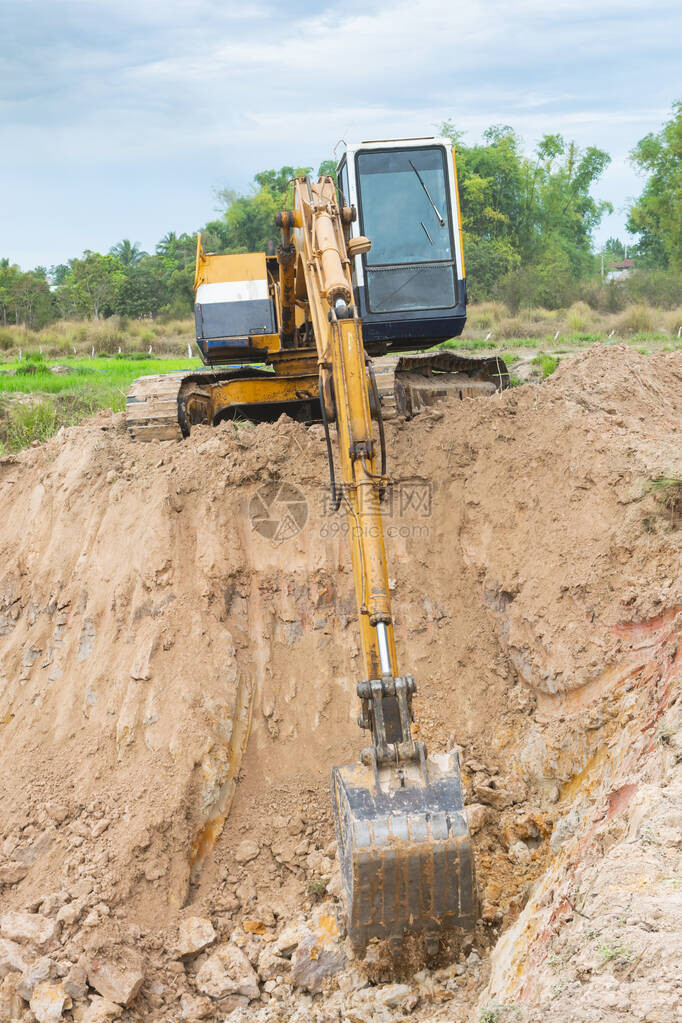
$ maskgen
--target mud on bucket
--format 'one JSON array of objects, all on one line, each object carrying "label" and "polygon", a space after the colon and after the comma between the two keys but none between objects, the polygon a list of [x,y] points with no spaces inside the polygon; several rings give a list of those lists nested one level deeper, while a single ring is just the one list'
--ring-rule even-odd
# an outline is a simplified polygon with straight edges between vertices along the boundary
[{"label": "mud on bucket", "polygon": [[464,813],[457,753],[429,756],[425,768],[418,763],[374,767],[357,764],[333,768],[331,786],[341,868],[348,901],[349,931],[355,952],[362,955],[370,938],[390,939],[394,948],[399,947],[406,932],[424,934],[428,953],[437,951],[440,934],[447,931],[473,932],[477,914],[475,871],[469,832]]}]

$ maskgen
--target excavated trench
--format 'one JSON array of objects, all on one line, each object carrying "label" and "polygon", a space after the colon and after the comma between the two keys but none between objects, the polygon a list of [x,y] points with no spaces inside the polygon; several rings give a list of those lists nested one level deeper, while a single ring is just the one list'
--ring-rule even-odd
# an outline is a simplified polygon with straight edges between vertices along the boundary
[{"label": "excavated trench", "polygon": [[[417,676],[417,733],[435,753],[458,745],[483,910],[474,942],[431,963],[392,963],[374,948],[363,965],[349,957],[328,790],[330,766],[355,761],[360,747],[355,688],[361,669],[346,538],[340,516],[329,517],[321,431],[289,421],[198,429],[182,444],[131,445],[119,416],[102,416],[31,451],[0,461],[0,762],[4,786],[0,833],[0,1019],[38,1019],[10,941],[29,963],[48,957],[43,983],[67,992],[60,1019],[321,1021],[474,1020],[674,1019],[679,1004],[680,720],[682,598],[680,525],[668,492],[650,481],[679,479],[682,364],[679,354],[646,357],[616,347],[592,350],[564,364],[547,383],[440,407],[387,427],[393,482],[386,510],[387,542],[400,668]],[[272,518],[293,520],[284,532],[264,531],[251,511],[262,487],[283,486]],[[100,964],[120,978],[107,1018],[97,998]],[[126,1008],[122,977],[141,982]],[[33,932],[41,920],[50,933],[41,943]]]}]

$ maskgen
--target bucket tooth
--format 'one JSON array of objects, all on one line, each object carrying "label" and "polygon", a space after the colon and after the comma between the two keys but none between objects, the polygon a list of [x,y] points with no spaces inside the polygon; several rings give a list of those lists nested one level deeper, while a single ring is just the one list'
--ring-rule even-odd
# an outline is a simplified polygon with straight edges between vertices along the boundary
[{"label": "bucket tooth", "polygon": [[342,875],[348,899],[349,933],[356,953],[362,954],[371,938],[388,939],[393,950],[407,933],[424,934],[429,955],[435,952],[441,934],[449,931],[469,934],[475,929],[477,900],[473,854],[463,805],[457,754],[452,753],[428,757],[426,772],[419,764],[371,766],[356,764],[332,769],[332,793]]}]

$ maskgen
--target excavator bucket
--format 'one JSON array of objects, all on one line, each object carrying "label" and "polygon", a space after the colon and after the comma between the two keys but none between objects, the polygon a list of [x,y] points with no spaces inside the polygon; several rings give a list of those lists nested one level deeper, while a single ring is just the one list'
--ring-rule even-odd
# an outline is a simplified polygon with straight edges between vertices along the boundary
[{"label": "excavator bucket", "polygon": [[342,875],[348,899],[349,932],[355,951],[362,955],[370,938],[389,939],[394,950],[399,951],[404,935],[413,932],[424,936],[428,954],[437,952],[441,935],[447,932],[472,933],[475,926],[477,900],[474,861],[463,804],[457,753],[449,753],[402,765],[355,764],[332,769],[332,794]]}]

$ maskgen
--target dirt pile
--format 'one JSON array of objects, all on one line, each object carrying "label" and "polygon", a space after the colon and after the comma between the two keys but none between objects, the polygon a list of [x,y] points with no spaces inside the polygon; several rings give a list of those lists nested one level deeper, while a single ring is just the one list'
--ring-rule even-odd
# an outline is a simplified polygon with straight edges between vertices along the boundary
[{"label": "dirt pile", "polygon": [[615,347],[593,349],[567,362],[544,384],[431,410],[409,423],[387,423],[392,485],[387,508],[387,541],[400,665],[417,676],[419,733],[434,752],[459,744],[478,867],[483,916],[473,947],[416,975],[391,971],[379,957],[355,964],[348,952],[328,795],[329,766],[354,761],[362,743],[354,691],[361,671],[345,530],[341,515],[329,516],[321,430],[290,422],[198,429],[183,443],[132,445],[120,415],[104,414],[0,465],[0,1019],[103,1019],[365,1020],[483,1018],[595,1018],[595,1007],[628,1018],[623,995],[657,1021],[671,1018],[680,997],[673,967],[680,948],[679,925],[670,914],[680,862],[679,778],[682,587],[679,505],[670,500],[682,459],[682,359],[679,354],[646,357]]}]

